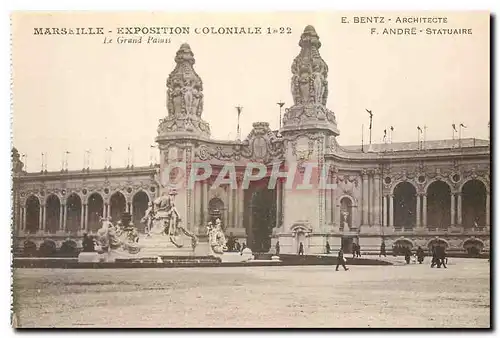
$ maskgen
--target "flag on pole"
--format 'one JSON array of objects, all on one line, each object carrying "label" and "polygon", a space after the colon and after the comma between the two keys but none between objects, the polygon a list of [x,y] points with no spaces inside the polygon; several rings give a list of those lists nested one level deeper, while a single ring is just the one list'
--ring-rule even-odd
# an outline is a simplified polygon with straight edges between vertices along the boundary
[{"label": "flag on pole", "polygon": [[417,130],[421,133],[422,133],[422,128],[421,130],[420,126],[417,126]]},{"label": "flag on pole", "polygon": [[456,129],[456,125],[454,124],[452,124],[452,127],[455,132],[458,131]]},{"label": "flag on pole", "polygon": [[391,132],[395,129],[394,128],[392,125],[390,128]]},{"label": "flag on pole", "polygon": [[387,131],[388,130],[384,129],[384,134],[383,139],[385,142],[387,135]]},{"label": "flag on pole", "polygon": [[462,122],[460,125],[460,127],[467,128]]}]

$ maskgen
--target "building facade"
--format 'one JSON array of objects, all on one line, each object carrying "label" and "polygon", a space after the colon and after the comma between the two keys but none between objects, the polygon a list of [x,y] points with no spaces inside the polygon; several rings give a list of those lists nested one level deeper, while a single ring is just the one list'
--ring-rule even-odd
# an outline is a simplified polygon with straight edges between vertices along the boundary
[{"label": "building facade", "polygon": [[[108,168],[93,170],[29,173],[24,171],[17,150],[13,150],[13,224],[14,246],[20,250],[29,243],[38,247],[48,240],[58,247],[70,240],[78,246],[84,233],[95,233],[100,227],[99,218],[110,216],[115,222],[125,210],[132,214],[134,224],[142,231],[145,227],[140,221],[150,201],[167,191],[173,183],[188,177],[173,169],[168,176],[162,174],[173,164],[184,163],[188,172],[199,163],[209,164],[212,169],[211,175],[193,184],[192,188],[177,189],[176,204],[186,228],[204,239],[207,223],[215,217],[221,218],[227,235],[231,234],[247,244],[255,252],[273,251],[278,240],[282,253],[296,253],[301,242],[307,255],[325,253],[327,242],[333,250],[342,246],[348,251],[355,241],[364,252],[378,252],[383,241],[389,251],[393,245],[426,248],[437,244],[447,246],[449,251],[463,252],[473,247],[479,250],[490,251],[490,142],[485,140],[468,139],[378,144],[367,146],[341,146],[337,141],[339,131],[334,113],[327,108],[328,88],[328,66],[319,53],[321,44],[313,26],[307,26],[299,40],[300,52],[292,63],[291,92],[295,103],[284,111],[281,130],[271,130],[267,122],[255,122],[251,132],[244,140],[224,141],[211,139],[209,122],[203,120],[203,82],[194,69],[195,58],[189,45],[183,43],[175,57],[175,67],[167,80],[167,116],[159,122],[156,139],[160,153],[160,164],[147,167]],[[325,170],[328,183],[335,185],[336,189],[323,189],[317,185],[306,190],[286,189],[286,180],[280,179],[272,189],[268,188],[271,168],[277,164],[284,168],[295,167],[299,175],[305,175],[309,163],[314,163],[320,173]],[[264,176],[244,187],[243,178],[249,163],[258,163],[270,169]],[[236,184],[215,185],[216,177],[228,162],[235,167]]]}]

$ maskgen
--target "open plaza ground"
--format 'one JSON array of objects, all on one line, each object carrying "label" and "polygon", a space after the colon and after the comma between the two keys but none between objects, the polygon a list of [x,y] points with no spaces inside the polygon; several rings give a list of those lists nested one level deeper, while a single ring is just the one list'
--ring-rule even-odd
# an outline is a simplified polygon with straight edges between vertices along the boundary
[{"label": "open plaza ground", "polygon": [[367,266],[351,266],[349,271],[335,271],[335,266],[237,267],[142,269],[67,269],[17,269],[14,273],[14,293],[18,327],[174,327],[253,328],[258,327],[347,328],[383,327],[466,328],[486,328],[490,326],[490,264],[487,260],[450,258],[447,269],[430,268],[428,257],[423,265]]}]

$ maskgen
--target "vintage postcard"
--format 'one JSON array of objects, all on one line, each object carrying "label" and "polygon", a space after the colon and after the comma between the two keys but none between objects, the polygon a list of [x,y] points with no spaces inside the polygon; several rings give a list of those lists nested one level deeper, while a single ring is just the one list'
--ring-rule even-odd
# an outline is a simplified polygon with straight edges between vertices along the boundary
[{"label": "vintage postcard", "polygon": [[490,12],[347,12],[176,13],[170,12],[13,12],[11,18],[13,123],[12,156],[13,327],[18,328],[316,328],[490,328],[490,228],[491,224],[490,101]]}]

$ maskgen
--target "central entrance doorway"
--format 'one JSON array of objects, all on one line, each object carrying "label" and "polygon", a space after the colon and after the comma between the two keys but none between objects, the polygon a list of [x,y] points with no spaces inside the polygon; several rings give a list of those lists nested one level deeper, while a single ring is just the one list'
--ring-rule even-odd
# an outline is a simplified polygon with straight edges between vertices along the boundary
[{"label": "central entrance doorway", "polygon": [[353,245],[354,243],[358,244],[358,238],[354,236],[345,236],[341,237],[341,246],[344,252],[344,254],[352,254],[353,252]]},{"label": "central entrance doorway", "polygon": [[250,185],[249,189],[245,191],[245,211],[244,222],[247,234],[247,246],[254,252],[268,252],[271,247],[271,240],[272,230],[276,225],[276,189],[268,189],[268,178]]}]

